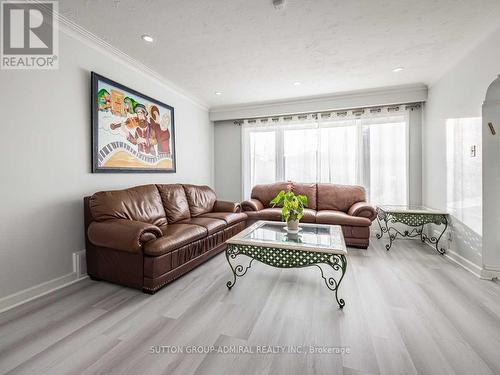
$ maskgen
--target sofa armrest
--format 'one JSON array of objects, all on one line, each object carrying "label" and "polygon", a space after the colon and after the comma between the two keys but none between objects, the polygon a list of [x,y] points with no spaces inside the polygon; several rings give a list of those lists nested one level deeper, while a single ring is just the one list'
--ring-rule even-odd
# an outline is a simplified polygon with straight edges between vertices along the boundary
[{"label": "sofa armrest", "polygon": [[366,202],[359,202],[355,203],[350,207],[348,211],[348,215],[352,216],[363,217],[370,219],[372,221],[376,218],[377,214],[375,208],[371,205]]},{"label": "sofa armrest", "polygon": [[229,212],[236,213],[241,211],[241,207],[239,203],[233,202],[216,200],[214,206],[213,211],[216,212]]},{"label": "sofa armrest", "polygon": [[89,225],[88,232],[88,237],[91,243],[97,246],[106,247],[127,252],[140,252],[143,243],[150,241],[162,236],[162,232],[157,226],[150,224],[137,221],[122,219],[99,222],[93,222]]},{"label": "sofa armrest", "polygon": [[251,199],[241,203],[241,208],[242,206],[243,211],[259,211],[263,209],[264,209],[264,207],[262,203],[259,200],[255,199]]}]

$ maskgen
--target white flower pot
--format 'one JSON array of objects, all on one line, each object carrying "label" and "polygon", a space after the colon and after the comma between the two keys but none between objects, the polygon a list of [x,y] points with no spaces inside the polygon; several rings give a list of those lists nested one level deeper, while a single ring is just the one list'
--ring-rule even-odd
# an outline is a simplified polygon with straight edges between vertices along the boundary
[{"label": "white flower pot", "polygon": [[298,231],[299,220],[288,220],[287,222],[287,226],[288,230],[294,231]]}]

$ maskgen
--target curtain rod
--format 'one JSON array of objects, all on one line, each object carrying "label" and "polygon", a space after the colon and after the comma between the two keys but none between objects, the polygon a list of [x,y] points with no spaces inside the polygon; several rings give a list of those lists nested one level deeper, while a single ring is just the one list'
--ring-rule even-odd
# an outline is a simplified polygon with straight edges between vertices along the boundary
[{"label": "curtain rod", "polygon": [[352,115],[359,116],[365,113],[381,113],[383,108],[390,112],[398,112],[404,105],[404,110],[412,110],[421,108],[422,104],[420,101],[416,103],[412,103],[395,105],[375,106],[328,111],[312,112],[306,112],[279,116],[258,117],[254,118],[233,120],[233,124],[240,126],[246,121],[249,122],[277,122],[281,119],[290,120],[296,117],[299,119],[307,119],[308,115],[316,119],[319,118],[327,118],[332,117],[332,114],[336,114],[340,117],[348,116],[350,111]]}]

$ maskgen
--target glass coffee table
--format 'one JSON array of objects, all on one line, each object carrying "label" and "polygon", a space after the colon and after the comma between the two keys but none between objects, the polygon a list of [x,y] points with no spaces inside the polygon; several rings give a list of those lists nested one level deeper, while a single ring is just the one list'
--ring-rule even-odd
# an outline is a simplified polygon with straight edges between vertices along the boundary
[{"label": "glass coffee table", "polygon": [[[227,240],[226,257],[233,274],[233,280],[227,282],[227,286],[230,290],[235,284],[237,277],[244,276],[255,260],[274,267],[283,268],[299,268],[311,266],[317,266],[320,270],[327,287],[334,292],[336,301],[341,309],[345,306],[345,301],[337,296],[340,284],[345,274],[347,266],[347,251],[342,232],[341,227],[336,225],[308,224],[300,224],[300,231],[296,233],[288,233],[285,228],[286,224],[281,222],[265,221],[258,221],[235,236]],[[233,265],[238,255],[244,255],[251,258],[247,266],[240,264]],[[325,272],[321,265],[333,269],[333,276],[325,276]]]},{"label": "glass coffee table", "polygon": [[[389,243],[385,245],[386,250],[390,250],[394,241],[398,235],[402,237],[408,237],[410,238],[419,237],[422,242],[426,242],[435,247],[436,251],[441,255],[445,253],[445,249],[439,246],[439,242],[448,227],[447,212],[431,209],[423,206],[403,205],[381,205],[377,207],[377,221],[381,232],[376,234],[377,239],[381,239],[386,232],[388,236]],[[434,224],[442,228],[438,236],[431,235],[429,238],[424,232],[424,226],[428,224]],[[393,225],[399,223],[411,228],[410,229],[401,231]]]}]

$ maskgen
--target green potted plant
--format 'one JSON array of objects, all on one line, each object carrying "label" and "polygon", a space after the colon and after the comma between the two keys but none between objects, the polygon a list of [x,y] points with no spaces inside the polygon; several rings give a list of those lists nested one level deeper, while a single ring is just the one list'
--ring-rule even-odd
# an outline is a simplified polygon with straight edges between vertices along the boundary
[{"label": "green potted plant", "polygon": [[293,191],[280,191],[276,197],[270,202],[273,206],[282,206],[281,211],[281,220],[287,223],[287,229],[290,231],[298,231],[298,226],[300,219],[304,216],[303,211],[304,207],[307,207],[307,196],[303,195],[295,195]]}]

